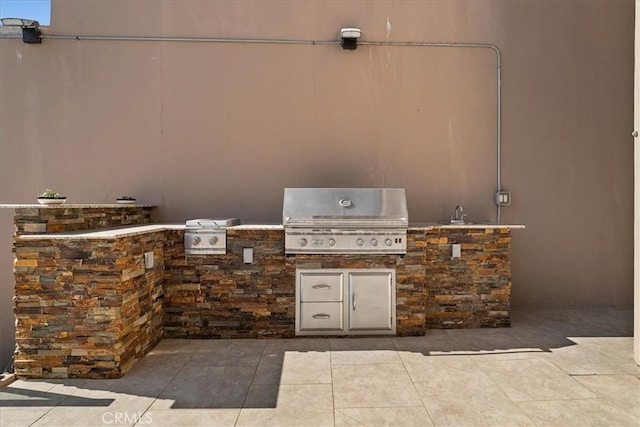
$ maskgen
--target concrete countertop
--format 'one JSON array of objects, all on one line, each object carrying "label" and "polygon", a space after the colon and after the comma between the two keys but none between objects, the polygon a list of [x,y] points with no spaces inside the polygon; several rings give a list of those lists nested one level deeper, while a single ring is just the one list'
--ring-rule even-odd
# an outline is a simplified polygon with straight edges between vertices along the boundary
[{"label": "concrete countertop", "polygon": [[40,234],[24,234],[17,237],[21,240],[28,240],[51,239],[57,240],[72,239],[100,240],[127,237],[136,235],[175,229],[179,230],[184,228],[184,224],[147,224],[143,225],[128,226],[99,230],[83,230],[71,232]]},{"label": "concrete countertop", "polygon": [[503,224],[481,223],[477,223],[469,222],[471,223],[457,224],[431,223],[415,223],[409,224],[408,230],[432,229],[436,228],[447,229],[498,229],[502,228],[515,229],[526,229],[525,225],[513,224]]},{"label": "concrete countertop", "polygon": [[141,208],[154,208],[158,206],[152,205],[129,203],[102,203],[74,204],[68,203],[47,205],[37,204],[0,204],[0,208],[12,209],[25,208],[57,209],[82,208],[129,208],[134,207]]},{"label": "concrete countertop", "polygon": [[[121,227],[109,229],[91,231],[83,230],[75,232],[70,232],[43,234],[30,234],[22,235],[18,237],[21,240],[56,239],[110,239],[126,237],[142,234],[170,230],[185,230],[185,225],[182,223],[178,224],[151,224]],[[425,223],[423,224],[412,224],[407,228],[410,230],[426,230],[439,228],[446,229],[493,229],[497,228],[524,229],[525,225],[487,224],[449,224]],[[285,230],[282,224],[242,224],[240,225],[228,227],[231,230]]]}]

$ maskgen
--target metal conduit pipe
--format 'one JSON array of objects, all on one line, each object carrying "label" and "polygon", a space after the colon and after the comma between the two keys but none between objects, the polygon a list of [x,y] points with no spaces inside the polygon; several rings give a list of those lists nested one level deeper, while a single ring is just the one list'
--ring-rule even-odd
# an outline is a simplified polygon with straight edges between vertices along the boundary
[{"label": "metal conduit pipe", "polygon": [[[492,49],[496,54],[496,81],[497,85],[496,96],[497,100],[496,141],[496,156],[497,166],[496,164],[497,188],[496,193],[501,192],[501,51],[496,45],[484,43],[426,42],[391,42],[387,41],[381,42],[371,42],[363,41],[357,43],[360,45],[397,46],[441,47],[474,48],[483,48]],[[496,223],[501,224],[501,206],[496,200]]]},{"label": "metal conduit pipe", "polygon": [[[98,36],[76,35],[64,35],[42,34],[42,38],[56,39],[85,40],[144,41],[169,42],[195,42],[228,43],[275,44],[330,45],[335,44],[340,45],[340,41],[293,40],[283,39],[253,39],[231,38],[187,37],[163,37],[127,36]],[[359,41],[358,45],[383,46],[405,46],[428,47],[459,48],[480,48],[491,49],[496,53],[497,111],[497,133],[496,150],[497,164],[496,168],[497,182],[497,192],[501,192],[501,51],[496,45],[485,43],[428,42]],[[497,208],[496,217],[497,224],[501,223],[501,205],[496,203]],[[6,38],[17,38],[18,36],[10,35]]]}]

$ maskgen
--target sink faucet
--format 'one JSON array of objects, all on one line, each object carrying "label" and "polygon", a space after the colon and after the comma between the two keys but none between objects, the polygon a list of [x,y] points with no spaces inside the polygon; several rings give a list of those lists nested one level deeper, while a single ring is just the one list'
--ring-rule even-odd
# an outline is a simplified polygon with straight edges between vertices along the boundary
[{"label": "sink faucet", "polygon": [[464,213],[464,210],[461,205],[457,205],[454,212],[454,216],[452,219],[452,223],[453,221],[458,222],[464,222],[464,217],[468,215]]}]

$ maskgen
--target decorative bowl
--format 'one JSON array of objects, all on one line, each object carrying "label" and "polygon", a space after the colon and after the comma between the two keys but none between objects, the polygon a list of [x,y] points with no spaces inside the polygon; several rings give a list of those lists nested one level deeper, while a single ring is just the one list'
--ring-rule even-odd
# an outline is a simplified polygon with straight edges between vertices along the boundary
[{"label": "decorative bowl", "polygon": [[66,197],[59,197],[55,198],[47,197],[37,197],[38,204],[39,203],[43,205],[57,205],[62,204],[66,202]]},{"label": "decorative bowl", "polygon": [[136,203],[136,201],[135,197],[129,196],[121,196],[116,199],[116,202],[120,204],[132,204]]}]

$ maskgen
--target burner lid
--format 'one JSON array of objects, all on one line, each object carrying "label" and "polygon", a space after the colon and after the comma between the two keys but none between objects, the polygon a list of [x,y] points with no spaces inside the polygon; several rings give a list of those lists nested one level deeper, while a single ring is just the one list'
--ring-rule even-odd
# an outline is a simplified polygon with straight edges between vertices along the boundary
[{"label": "burner lid", "polygon": [[212,229],[223,228],[240,224],[239,218],[203,218],[197,219],[187,220],[185,226],[188,228],[201,228]]},{"label": "burner lid", "polygon": [[320,227],[324,228],[341,227],[373,228],[408,227],[408,217],[405,193],[404,189],[392,188],[285,188],[283,204],[283,223],[285,227]]}]

